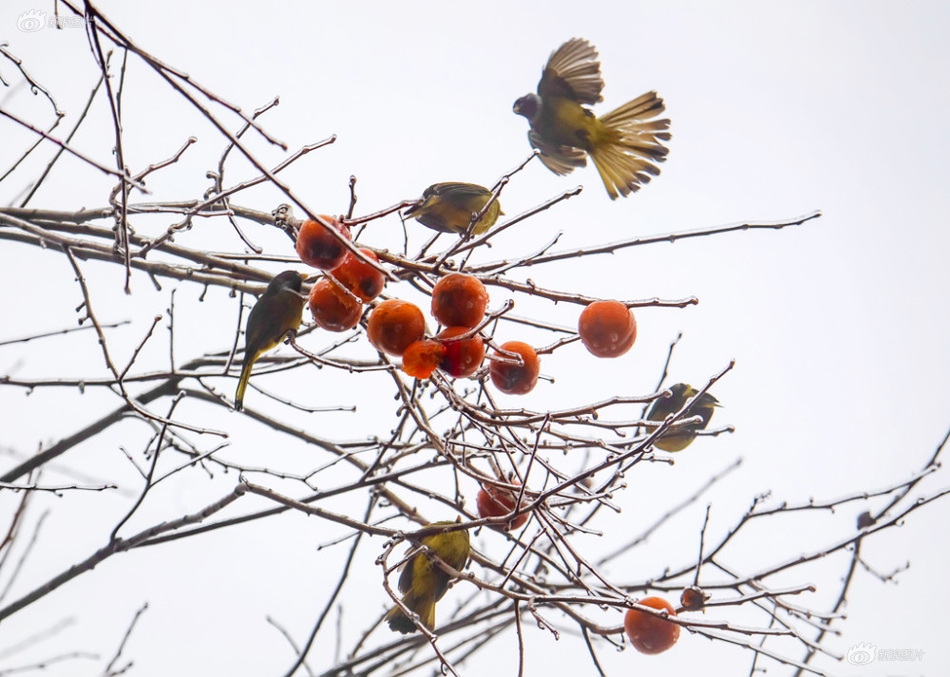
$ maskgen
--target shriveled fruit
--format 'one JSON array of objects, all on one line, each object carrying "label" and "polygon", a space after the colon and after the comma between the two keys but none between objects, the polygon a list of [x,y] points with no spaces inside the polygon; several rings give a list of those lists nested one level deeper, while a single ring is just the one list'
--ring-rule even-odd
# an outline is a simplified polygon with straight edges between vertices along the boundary
[{"label": "shriveled fruit", "polygon": [[474,276],[458,273],[452,273],[439,280],[434,287],[432,292],[431,313],[443,326],[454,326],[475,327],[483,320],[489,299],[489,295],[482,282]]},{"label": "shriveled fruit", "polygon": [[637,324],[632,311],[618,301],[596,301],[588,305],[580,315],[578,329],[581,340],[590,353],[598,357],[607,358],[619,357],[628,351],[633,345],[637,336]]},{"label": "shriveled fruit", "polygon": [[453,326],[445,329],[435,337],[443,343],[445,351],[438,368],[456,378],[469,376],[475,373],[481,365],[484,358],[484,343],[480,336],[476,334],[468,338],[456,340],[447,340],[471,331],[469,327],[459,326]]},{"label": "shriveled fruit", "polygon": [[[637,651],[647,654],[658,654],[666,651],[674,645],[679,638],[680,626],[664,619],[636,609],[629,609],[626,613],[624,625],[626,633],[631,643]],[[659,610],[666,610],[669,616],[676,616],[673,606],[663,599],[658,597],[647,597],[636,602],[640,605]]]},{"label": "shriveled fruit", "polygon": [[693,611],[703,609],[709,597],[702,589],[697,586],[693,585],[684,589],[681,595],[680,600],[681,608]]},{"label": "shriveled fruit", "polygon": [[[313,220],[307,220],[300,227],[296,241],[296,250],[302,262],[313,267],[323,270],[331,270],[340,265],[348,252],[348,248],[321,223]],[[331,216],[321,215],[322,219],[347,240],[351,240],[350,230],[339,221]]]},{"label": "shriveled fruit", "polygon": [[409,375],[419,379],[427,379],[438,366],[444,355],[445,349],[441,342],[429,339],[412,342],[404,351],[402,357],[403,361],[402,370]]},{"label": "shriveled fruit", "polygon": [[533,390],[537,383],[540,370],[540,361],[536,352],[532,346],[520,341],[508,341],[500,346],[501,350],[516,353],[522,357],[523,366],[507,362],[492,360],[489,369],[492,382],[499,391],[509,394],[525,394]]},{"label": "shriveled fruit", "polygon": [[356,326],[360,319],[363,308],[360,300],[353,296],[331,279],[322,277],[312,288],[309,295],[309,307],[313,317],[318,326],[329,331],[338,332],[349,330]]},{"label": "shriveled fruit", "polygon": [[[480,517],[497,517],[510,514],[514,508],[517,497],[509,490],[485,484],[478,492],[476,498],[476,503]],[[529,518],[529,514],[525,513],[517,516],[505,524],[490,524],[492,528],[500,531],[517,529],[524,525]]]},{"label": "shriveled fruit", "polygon": [[[351,252],[347,251],[342,262],[332,270],[332,275],[345,287],[364,302],[372,301],[381,293],[385,285],[385,276],[377,269],[361,260]],[[368,249],[362,248],[358,250],[369,259],[378,263],[378,258],[375,253]]]},{"label": "shriveled fruit", "polygon": [[425,330],[425,321],[422,311],[412,303],[397,299],[391,299],[382,302],[370,313],[367,326],[367,334],[370,341],[378,350],[394,356],[401,356],[409,345],[424,338]]}]

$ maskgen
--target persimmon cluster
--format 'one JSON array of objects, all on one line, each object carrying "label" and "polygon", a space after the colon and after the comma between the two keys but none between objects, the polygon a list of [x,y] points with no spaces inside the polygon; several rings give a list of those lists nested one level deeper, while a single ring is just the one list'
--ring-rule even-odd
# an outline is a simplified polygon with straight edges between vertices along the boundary
[{"label": "persimmon cluster", "polygon": [[[403,372],[420,379],[428,378],[437,369],[454,378],[475,376],[485,361],[485,342],[479,331],[488,307],[489,295],[483,283],[471,274],[451,273],[441,278],[432,288],[431,315],[444,329],[427,338],[425,317],[421,309],[413,303],[398,299],[387,299],[375,305],[367,320],[367,335],[372,345],[382,352],[402,359]],[[378,297],[385,285],[385,275],[367,261],[380,262],[370,249],[358,249],[362,257],[355,255],[342,241],[353,241],[349,228],[338,219],[321,215],[321,221],[307,220],[300,226],[296,242],[296,250],[302,262],[326,272],[325,276],[315,283],[309,294],[309,308],[317,325],[329,331],[340,332],[355,328],[363,316],[364,306]],[[620,301],[595,301],[585,308],[579,319],[578,332],[584,346],[597,357],[617,357],[627,352],[636,340],[637,326],[633,313]],[[536,350],[529,344],[517,340],[504,342],[491,353],[488,374],[495,389],[507,394],[524,395],[535,389],[540,373],[540,360]]]},{"label": "persimmon cluster", "polygon": [[431,338],[425,338],[425,320],[422,312],[416,305],[400,300],[388,300],[378,305],[371,314],[367,326],[369,341],[382,352],[402,358],[404,372],[417,378],[428,378],[436,368],[451,376],[458,378],[472,376],[480,369],[485,357],[484,341],[477,330],[484,319],[489,299],[489,295],[482,282],[473,276],[453,272],[439,280],[432,289],[431,314],[444,329]]},{"label": "persimmon cluster", "polygon": [[[363,304],[376,298],[382,291],[385,285],[385,277],[379,270],[355,255],[319,221],[307,220],[301,225],[296,241],[296,250],[302,262],[329,273],[315,283],[309,294],[309,308],[316,324],[322,328],[334,332],[342,332],[353,328],[358,324],[363,312]],[[333,217],[321,216],[342,238],[349,241],[352,237],[349,228]],[[370,249],[358,249],[365,258],[378,263],[378,257]]]}]

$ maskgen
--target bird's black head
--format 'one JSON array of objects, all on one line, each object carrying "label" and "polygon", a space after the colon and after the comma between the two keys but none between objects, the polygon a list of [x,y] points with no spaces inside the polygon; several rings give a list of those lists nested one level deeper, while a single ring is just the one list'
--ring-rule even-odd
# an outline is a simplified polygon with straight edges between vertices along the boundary
[{"label": "bird's black head", "polygon": [[268,286],[268,291],[276,292],[286,288],[296,292],[302,292],[302,284],[306,276],[293,270],[288,270],[282,272],[273,278]]},{"label": "bird's black head", "polygon": [[524,116],[530,121],[534,119],[539,114],[541,103],[540,97],[534,93],[530,93],[519,98],[513,105],[513,111],[517,114]]},{"label": "bird's black head", "polygon": [[669,387],[673,394],[673,400],[683,402],[691,396],[691,392],[693,389],[690,385],[682,383],[678,383]]}]

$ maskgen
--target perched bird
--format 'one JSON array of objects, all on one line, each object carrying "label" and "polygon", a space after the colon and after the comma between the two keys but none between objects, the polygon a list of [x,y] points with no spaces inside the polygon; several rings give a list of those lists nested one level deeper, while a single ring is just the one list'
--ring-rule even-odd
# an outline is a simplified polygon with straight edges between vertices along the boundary
[{"label": "perched bird", "polygon": [[590,156],[596,166],[611,199],[628,195],[660,173],[656,163],[664,161],[669,150],[660,142],[670,139],[668,119],[653,119],[665,110],[663,102],[653,90],[600,117],[584,106],[602,101],[603,84],[597,50],[585,39],[573,38],[550,55],[535,93],[528,94],[515,101],[514,112],[527,118],[530,124],[529,139],[531,146],[541,151],[540,160],[555,174],[564,175],[586,165],[586,155]]},{"label": "perched bird", "polygon": [[[466,565],[470,552],[470,542],[468,530],[441,532],[424,537],[421,541],[431,552],[422,552],[405,564],[398,582],[398,588],[403,594],[402,603],[420,617],[420,622],[431,631],[435,626],[435,605],[446,593],[451,577],[435,562],[430,558],[434,554],[453,569],[460,570]],[[386,620],[391,630],[405,634],[415,632],[417,628],[413,621],[404,613],[400,607],[396,606],[387,613]],[[446,526],[457,524],[457,522],[442,521],[427,525],[427,527]]]},{"label": "perched bird", "polygon": [[[467,231],[472,219],[472,215],[481,212],[492,196],[492,191],[475,184],[456,182],[446,182],[431,185],[424,191],[422,203],[411,207],[405,211],[405,215],[413,217],[425,226],[437,231],[449,233],[463,233]],[[499,202],[495,200],[474,228],[473,233],[477,235],[486,231],[494,225],[500,215],[505,214],[501,210]]]},{"label": "perched bird", "polygon": [[[664,434],[654,442],[654,446],[664,451],[673,452],[681,451],[691,444],[696,437],[696,431],[705,429],[714,412],[714,408],[720,406],[718,400],[709,393],[705,393],[695,401],[685,413],[685,417],[699,415],[702,419],[701,423],[677,427]],[[673,394],[671,398],[662,398],[655,400],[647,415],[647,420],[662,422],[670,415],[680,411],[686,404],[687,400],[695,396],[699,391],[687,384],[679,383],[669,387]]]},{"label": "perched bird", "polygon": [[247,323],[245,341],[245,352],[241,374],[235,397],[235,408],[239,411],[243,409],[243,399],[253,365],[260,355],[276,347],[288,332],[299,327],[306,298],[302,293],[302,283],[307,276],[289,269],[275,276],[250,312]]}]

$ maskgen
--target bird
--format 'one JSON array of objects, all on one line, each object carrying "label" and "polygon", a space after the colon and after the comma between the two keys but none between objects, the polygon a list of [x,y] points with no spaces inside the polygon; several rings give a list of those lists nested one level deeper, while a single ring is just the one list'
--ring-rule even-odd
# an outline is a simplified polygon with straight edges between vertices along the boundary
[{"label": "bird", "polygon": [[[709,393],[705,393],[693,402],[685,413],[686,417],[699,415],[703,422],[674,428],[654,441],[654,446],[664,451],[673,452],[681,451],[691,444],[697,435],[696,431],[705,429],[714,413],[714,409],[720,405],[717,399]],[[686,404],[689,399],[695,397],[699,391],[687,384],[677,383],[669,388],[672,392],[672,397],[656,399],[647,414],[647,420],[662,422],[670,415],[680,411]]]},{"label": "bird", "polygon": [[[463,530],[443,531],[421,538],[420,543],[428,548],[430,552],[422,552],[404,564],[398,583],[399,591],[403,593],[402,601],[405,606],[418,615],[421,623],[431,631],[435,626],[435,605],[446,593],[451,577],[431,557],[436,554],[444,563],[457,570],[461,570],[467,563],[470,552],[469,530]],[[417,627],[411,618],[397,605],[386,614],[386,621],[392,631],[407,634],[417,632]],[[424,528],[452,526],[459,522],[442,521],[429,524]]]},{"label": "bird", "polygon": [[664,101],[652,90],[598,118],[587,106],[602,101],[603,82],[596,48],[583,38],[572,38],[552,53],[543,71],[536,94],[530,93],[518,99],[513,106],[514,112],[527,118],[530,124],[528,136],[531,146],[539,150],[542,163],[555,174],[566,175],[578,167],[586,167],[586,155],[592,159],[612,200],[630,195],[660,173],[657,164],[666,160],[668,149],[661,143],[670,139],[669,119],[654,119],[665,110]]},{"label": "bird", "polygon": [[[410,207],[405,211],[405,215],[414,218],[425,226],[440,232],[461,234],[468,230],[473,215],[481,212],[492,196],[492,191],[475,184],[459,182],[444,182],[434,184],[425,189],[421,203]],[[473,234],[479,235],[492,227],[503,212],[496,198],[473,230]]]},{"label": "bird", "polygon": [[244,396],[253,365],[262,354],[276,347],[288,332],[295,331],[300,326],[302,312],[307,299],[302,295],[302,284],[307,276],[292,270],[287,270],[274,277],[249,314],[245,335],[245,349],[241,373],[235,397],[235,409],[242,411]]}]

